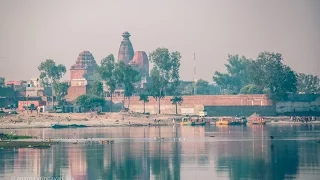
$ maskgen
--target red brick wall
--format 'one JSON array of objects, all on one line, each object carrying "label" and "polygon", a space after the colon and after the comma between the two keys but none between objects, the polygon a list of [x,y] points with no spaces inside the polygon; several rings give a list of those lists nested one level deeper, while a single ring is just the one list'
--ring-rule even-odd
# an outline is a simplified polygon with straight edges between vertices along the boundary
[{"label": "red brick wall", "polygon": [[[271,106],[272,102],[268,99],[266,95],[198,95],[196,96],[183,96],[183,103],[180,105],[178,105],[178,113],[180,113],[182,108],[194,108],[195,112],[197,112],[204,109],[204,106]],[[172,97],[171,95],[161,99],[161,112],[167,114],[175,114],[175,105],[172,105],[170,100]],[[143,102],[139,100],[139,96],[134,96],[136,97],[131,97],[130,104],[130,110],[138,112],[143,112]],[[146,112],[155,113],[158,111],[158,102],[154,98],[150,96],[149,101],[146,105]],[[123,102],[123,97],[113,97],[113,103],[117,104]],[[128,105],[128,101],[126,98],[125,105],[126,106]],[[110,100],[110,97],[108,97],[107,100]]]},{"label": "red brick wall", "polygon": [[70,70],[70,78],[71,80],[76,79],[83,79],[84,77],[83,76],[86,72],[86,70],[85,69],[81,69],[79,70]]},{"label": "red brick wall", "polygon": [[[183,96],[183,101],[182,105],[192,105],[221,106],[233,106],[250,105],[261,106],[259,105],[265,106],[272,105],[272,102],[268,98],[266,95],[198,95],[196,96]],[[133,96],[135,97],[131,97],[131,101],[130,104],[133,105],[143,105],[143,102],[139,101],[139,97],[137,96]],[[171,100],[172,96],[168,96],[162,99],[161,98],[161,103],[167,104],[171,104],[170,98]],[[157,105],[158,102],[151,96],[150,95],[148,105]],[[113,97],[113,101],[114,103],[118,103],[122,102],[123,98],[124,97]],[[110,97],[108,97],[107,100],[110,100]]]},{"label": "red brick wall", "polygon": [[70,86],[68,89],[68,95],[66,96],[66,100],[69,101],[74,101],[78,96],[86,94],[86,86]]}]

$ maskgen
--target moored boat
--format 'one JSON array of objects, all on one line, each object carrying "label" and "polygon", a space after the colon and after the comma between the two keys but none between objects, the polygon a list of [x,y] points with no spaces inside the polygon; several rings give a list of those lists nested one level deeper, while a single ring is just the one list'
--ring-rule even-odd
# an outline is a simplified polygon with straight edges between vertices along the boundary
[{"label": "moored boat", "polygon": [[197,118],[195,119],[191,119],[191,126],[202,126],[206,124],[206,120],[205,122],[204,118]]},{"label": "moored boat", "polygon": [[245,117],[240,117],[242,118],[238,117],[234,117],[230,120],[232,121],[228,124],[231,125],[246,125],[247,123],[247,121]]},{"label": "moored boat", "polygon": [[68,128],[68,125],[55,124],[50,127],[54,128]]},{"label": "moored boat", "polygon": [[230,121],[229,122],[230,118],[228,117],[222,117],[221,119],[220,117],[216,123],[216,125],[229,125]]},{"label": "moored boat", "polygon": [[219,119],[216,123],[216,125],[246,125],[247,121],[245,118],[233,117],[221,117],[223,118],[219,118]]},{"label": "moored boat", "polygon": [[55,129],[64,128],[77,128],[88,127],[85,125],[71,124],[71,125],[57,124],[53,124],[55,125],[50,126]]},{"label": "moored boat", "polygon": [[252,125],[265,125],[266,123],[266,122],[263,117],[256,113],[252,114],[248,119],[248,120],[247,124]]},{"label": "moored boat", "polygon": [[191,122],[191,126],[202,126],[206,124],[206,122],[204,121],[202,122]]},{"label": "moored boat", "polygon": [[183,125],[199,126],[204,125],[206,124],[206,120],[204,118],[194,117],[185,117],[181,120],[180,124]]},{"label": "moored boat", "polygon": [[211,117],[207,117],[205,118],[206,124],[215,125],[217,120],[216,118]]},{"label": "moored boat", "polygon": [[182,125],[191,125],[190,117],[186,117],[182,118],[182,119],[180,123]]}]

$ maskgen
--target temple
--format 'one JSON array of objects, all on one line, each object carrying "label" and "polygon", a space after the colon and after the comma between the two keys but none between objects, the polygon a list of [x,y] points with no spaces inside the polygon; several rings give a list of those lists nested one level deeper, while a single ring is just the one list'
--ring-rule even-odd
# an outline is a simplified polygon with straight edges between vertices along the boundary
[{"label": "temple", "polygon": [[[149,61],[146,52],[142,51],[138,51],[134,52],[132,44],[129,38],[131,36],[129,32],[125,31],[122,35],[123,39],[120,45],[118,56],[118,62],[122,61],[123,62],[130,65],[134,68],[139,72],[140,72],[141,77],[141,81],[136,86],[139,92],[139,89],[142,90],[146,88],[147,84],[150,80],[149,79]],[[119,90],[115,92],[117,94],[121,96],[121,92],[120,88]]]},{"label": "temple", "polygon": [[129,38],[131,36],[129,32],[128,33],[127,31],[122,34],[123,39],[120,45],[119,51],[118,54],[118,62],[122,61],[123,62],[126,64],[128,64],[132,59],[134,55],[134,52],[132,44]]},{"label": "temple", "polygon": [[72,65],[70,71],[70,81],[71,79],[70,85],[73,86],[78,86],[87,85],[92,83],[94,79],[94,74],[97,68],[97,64],[92,54],[88,51],[84,51],[80,53],[77,59],[76,64]]},{"label": "temple", "polygon": [[132,60],[128,63],[131,65],[137,68],[137,69],[143,77],[144,75],[148,76],[149,74],[149,61],[147,55],[144,51],[136,51],[134,55]]},{"label": "temple", "polygon": [[70,68],[70,86],[68,90],[68,94],[67,99],[72,101],[81,95],[86,94],[87,90],[87,85],[91,85],[94,80],[94,75],[98,67],[96,62],[92,54],[88,51],[82,51],[79,55],[77,59],[75,64]]},{"label": "temple", "polygon": [[[69,102],[75,100],[78,96],[83,95],[87,93],[88,85],[92,84],[95,78],[95,73],[98,66],[92,54],[88,51],[82,51],[79,55],[74,65],[71,66],[70,71],[70,86],[68,90],[68,94],[66,98]],[[122,35],[123,39],[121,42],[118,54],[118,58],[117,62],[123,62],[131,66],[139,72],[141,76],[141,81],[135,84],[137,92],[144,91],[146,88],[149,81],[149,61],[146,52],[142,51],[136,51],[135,53],[132,44],[130,40],[130,33],[126,31]],[[124,89],[119,88],[114,92],[113,96],[123,96]],[[104,92],[106,97],[111,96],[110,92],[108,88],[104,82]]]}]

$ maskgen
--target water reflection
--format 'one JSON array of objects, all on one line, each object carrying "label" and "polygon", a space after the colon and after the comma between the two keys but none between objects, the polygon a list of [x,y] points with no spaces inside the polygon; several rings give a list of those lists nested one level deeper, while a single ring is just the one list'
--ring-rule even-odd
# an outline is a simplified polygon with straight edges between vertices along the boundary
[{"label": "water reflection", "polygon": [[[320,136],[320,126],[313,125],[301,126],[232,126],[182,127],[146,127],[67,129],[60,130],[46,129],[33,129],[3,130],[7,132],[11,132],[19,134],[27,134],[44,138],[115,138],[115,144],[83,144],[61,143],[49,149],[35,150],[37,149],[1,150],[0,155],[0,179],[9,179],[13,176],[72,177],[77,180],[88,179],[194,179],[285,179],[293,178],[316,179],[320,174],[320,145],[316,143],[314,139]],[[276,138],[270,140],[271,135]],[[157,138],[164,137],[163,141]]]}]

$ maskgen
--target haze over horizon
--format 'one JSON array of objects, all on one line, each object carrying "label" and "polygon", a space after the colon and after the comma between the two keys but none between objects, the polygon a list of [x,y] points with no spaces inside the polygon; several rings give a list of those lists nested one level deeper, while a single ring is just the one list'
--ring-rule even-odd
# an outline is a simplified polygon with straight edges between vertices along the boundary
[{"label": "haze over horizon", "polygon": [[[91,52],[99,65],[101,59],[112,53],[117,60],[118,50],[122,39],[121,34],[125,31],[130,32],[134,51],[142,50],[148,53],[159,47],[165,47],[172,51],[179,51],[182,55],[180,72],[181,80],[193,80],[193,53],[196,53],[197,72],[196,77],[211,81],[215,71],[225,71],[228,54],[236,54],[243,55],[249,58],[256,58],[260,52],[267,51],[281,53],[285,63],[298,72],[320,75],[320,0],[284,0],[280,1],[274,0],[265,1],[245,0],[238,1],[232,0],[208,0],[194,1],[171,0],[154,1],[146,0],[128,1],[120,0],[116,1],[104,0],[85,1],[81,0],[50,0],[46,1],[36,0],[0,0],[0,75],[9,80],[26,80],[39,77],[38,65],[47,59],[51,59],[66,66],[68,70],[75,62],[80,52],[86,50]],[[63,78],[69,80],[69,70]]]}]

